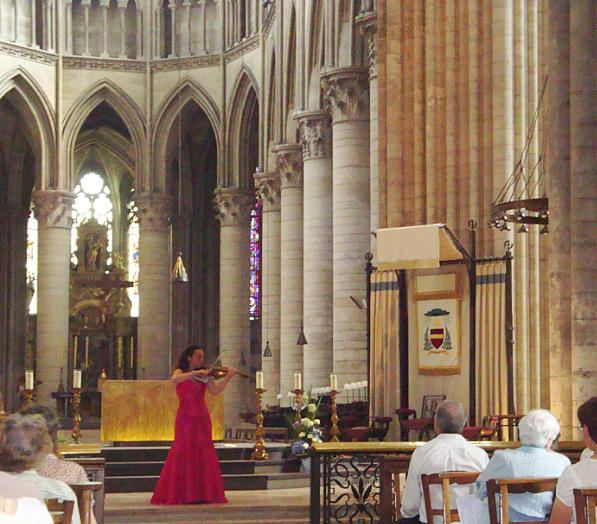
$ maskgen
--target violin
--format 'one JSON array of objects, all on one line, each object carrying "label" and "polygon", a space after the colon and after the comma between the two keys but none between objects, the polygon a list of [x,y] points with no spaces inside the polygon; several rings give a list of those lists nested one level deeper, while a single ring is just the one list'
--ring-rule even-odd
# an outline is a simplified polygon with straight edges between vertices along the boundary
[{"label": "violin", "polygon": [[[209,369],[208,375],[216,379],[224,378],[228,374],[229,368],[224,366],[220,366],[218,367],[214,367]],[[243,378],[248,378],[248,375],[238,371],[237,372],[238,375]],[[206,367],[202,369],[207,369]]]}]

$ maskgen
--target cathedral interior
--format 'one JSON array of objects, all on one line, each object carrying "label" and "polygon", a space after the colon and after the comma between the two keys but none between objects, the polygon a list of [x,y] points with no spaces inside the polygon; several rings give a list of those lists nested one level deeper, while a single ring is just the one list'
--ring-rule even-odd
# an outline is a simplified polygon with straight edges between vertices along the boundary
[{"label": "cathedral interior", "polygon": [[[35,371],[37,400],[51,406],[73,387],[73,369],[82,369],[82,408],[85,418],[100,420],[100,381],[168,379],[179,351],[192,342],[202,344],[207,358],[244,371],[250,379],[230,383],[223,400],[224,427],[240,426],[239,414],[255,409],[255,371],[264,372],[264,405],[288,405],[292,389],[321,390],[335,374],[341,401],[357,394],[369,399],[369,414],[392,416],[397,408],[420,407],[424,396],[443,395],[465,404],[472,425],[491,413],[524,413],[538,407],[550,409],[559,419],[565,439],[578,438],[574,415],[577,406],[595,393],[597,370],[597,120],[596,7],[592,1],[403,0],[0,0],[0,390],[7,413],[19,408],[26,369]],[[460,256],[423,263],[420,256],[434,242],[456,246]],[[389,266],[383,253],[409,261]],[[397,440],[400,427],[392,423],[389,436]],[[303,389],[292,381],[301,373]]]}]

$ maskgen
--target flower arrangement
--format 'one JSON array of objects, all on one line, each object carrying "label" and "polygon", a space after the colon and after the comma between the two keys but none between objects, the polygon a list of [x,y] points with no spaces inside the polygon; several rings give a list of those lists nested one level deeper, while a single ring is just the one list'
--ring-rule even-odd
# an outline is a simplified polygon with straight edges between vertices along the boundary
[{"label": "flower arrangement", "polygon": [[317,416],[319,406],[319,402],[315,403],[309,398],[307,404],[300,412],[300,418],[289,420],[293,443],[290,450],[292,456],[297,457],[306,456],[310,454],[313,442],[322,442],[322,431],[320,425],[320,420]]}]

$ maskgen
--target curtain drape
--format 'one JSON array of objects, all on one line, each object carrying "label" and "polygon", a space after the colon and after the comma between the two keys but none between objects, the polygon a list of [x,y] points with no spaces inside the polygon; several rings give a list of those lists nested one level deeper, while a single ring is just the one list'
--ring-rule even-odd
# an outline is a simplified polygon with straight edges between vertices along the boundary
[{"label": "curtain drape", "polygon": [[[371,327],[370,348],[370,410],[372,416],[393,416],[394,412],[400,405],[399,376],[399,288],[397,271],[379,271],[371,273],[370,323]],[[397,425],[392,423],[390,432],[395,434]],[[388,438],[392,438],[391,433]]]},{"label": "curtain drape", "polygon": [[476,283],[476,374],[477,410],[476,415],[477,423],[481,423],[482,416],[507,413],[507,371],[505,325],[505,300],[506,266],[504,260],[495,262],[478,263],[476,267],[477,278]]}]

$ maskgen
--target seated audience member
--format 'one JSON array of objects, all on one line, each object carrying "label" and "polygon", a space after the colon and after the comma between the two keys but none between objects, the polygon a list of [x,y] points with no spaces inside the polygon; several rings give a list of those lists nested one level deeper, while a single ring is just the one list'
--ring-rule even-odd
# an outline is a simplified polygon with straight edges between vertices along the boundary
[{"label": "seated audience member", "polygon": [[[487,467],[476,480],[477,490],[475,496],[482,501],[475,510],[474,518],[471,518],[463,506],[466,502],[462,500],[457,501],[461,521],[465,524],[489,523],[486,482],[491,479],[533,477],[559,477],[570,461],[566,456],[551,450],[551,446],[561,430],[557,420],[548,410],[538,409],[531,411],[521,419],[518,426],[521,446],[516,449],[496,450]],[[537,493],[511,494],[508,498],[508,508],[510,519],[514,521],[547,520],[552,506],[553,496],[551,492]]]},{"label": "seated audience member", "polygon": [[11,499],[15,499],[24,497],[31,498],[37,498],[38,500],[43,501],[43,496],[37,487],[31,482],[14,478],[11,474],[1,471],[0,472],[0,497],[3,497]]},{"label": "seated audience member", "polygon": [[43,502],[36,498],[9,498],[0,496],[0,524],[4,522],[21,523],[49,524],[53,524],[54,520]]},{"label": "seated audience member", "polygon": [[597,445],[597,396],[590,399],[580,406],[578,410],[579,425],[582,429],[583,439],[588,449],[593,452],[590,456],[566,468],[559,479],[556,490],[556,497],[549,522],[555,524],[567,524],[571,522],[576,523],[573,488],[597,488]]},{"label": "seated audience member", "polygon": [[40,463],[51,450],[52,446],[44,418],[39,415],[25,415],[15,414],[5,418],[3,432],[3,441],[0,447],[0,469],[11,474],[16,479],[30,481],[37,487],[45,499],[73,500],[75,505],[71,524],[81,524],[76,495],[65,482],[40,476],[35,469],[36,465]]},{"label": "seated audience member", "polygon": [[[437,436],[414,451],[410,463],[401,508],[402,518],[398,521],[403,524],[423,522],[428,523],[424,502],[421,479],[421,474],[431,474],[449,471],[482,471],[488,463],[488,457],[485,451],[469,443],[462,435],[466,419],[462,404],[452,401],[445,401],[438,408],[435,415],[434,428]],[[442,507],[443,501],[440,486],[432,486],[431,497],[433,509]],[[470,492],[470,487],[464,486],[453,486],[451,490],[455,497]],[[435,517],[435,523],[443,522],[440,517]]]}]

